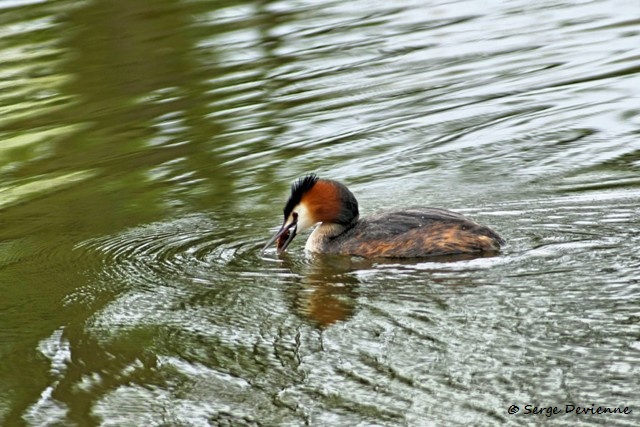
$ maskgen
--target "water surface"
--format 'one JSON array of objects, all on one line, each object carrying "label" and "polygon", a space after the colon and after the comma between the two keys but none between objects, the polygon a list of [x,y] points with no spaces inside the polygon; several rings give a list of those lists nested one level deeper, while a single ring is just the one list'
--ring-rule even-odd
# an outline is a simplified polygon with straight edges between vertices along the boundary
[{"label": "water surface", "polygon": [[[354,426],[475,425],[637,425],[640,421],[640,106],[640,24],[637,4],[623,1],[511,2],[364,2],[298,1],[226,2],[121,0],[111,1],[0,1],[0,396],[0,424],[11,426],[193,426],[350,425]],[[311,171],[344,182],[357,195],[363,215],[391,207],[427,205],[454,209],[501,232],[509,244],[499,256],[460,260],[375,261],[304,254],[304,237],[298,237],[284,257],[258,252],[280,220],[290,181]],[[630,415],[524,414],[526,406],[630,407]]]}]

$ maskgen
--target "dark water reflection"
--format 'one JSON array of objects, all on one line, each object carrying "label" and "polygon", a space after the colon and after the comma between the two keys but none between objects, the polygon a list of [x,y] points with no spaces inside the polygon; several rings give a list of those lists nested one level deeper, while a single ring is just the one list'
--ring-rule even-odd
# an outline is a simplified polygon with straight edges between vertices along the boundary
[{"label": "dark water reflection", "polygon": [[[639,20],[633,2],[359,2],[193,2],[165,0],[127,2],[11,1],[0,4],[0,352],[0,425],[45,425],[493,425],[497,424],[638,425],[640,410],[640,226]],[[409,204],[452,208],[498,230],[510,244],[499,256],[472,259],[370,260],[304,255],[300,236],[283,258],[259,251],[279,219],[290,180],[311,171],[346,182],[358,197],[363,214]],[[525,405],[630,406],[632,415],[523,415]],[[512,403],[522,407],[517,416],[506,413]]]}]

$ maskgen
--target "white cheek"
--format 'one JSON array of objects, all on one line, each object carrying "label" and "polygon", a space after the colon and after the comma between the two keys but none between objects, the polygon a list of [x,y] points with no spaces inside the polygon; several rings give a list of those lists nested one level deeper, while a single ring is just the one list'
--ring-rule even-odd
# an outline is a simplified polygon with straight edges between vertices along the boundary
[{"label": "white cheek", "polygon": [[314,225],[318,221],[313,221],[312,217],[309,212],[305,204],[301,203],[294,208],[294,212],[298,212],[298,223],[297,228],[298,232],[304,231]]}]

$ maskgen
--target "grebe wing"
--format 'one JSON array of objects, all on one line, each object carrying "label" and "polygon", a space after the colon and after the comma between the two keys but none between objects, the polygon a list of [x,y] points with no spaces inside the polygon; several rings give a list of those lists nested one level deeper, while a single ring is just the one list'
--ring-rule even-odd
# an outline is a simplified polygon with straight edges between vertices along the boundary
[{"label": "grebe wing", "polygon": [[457,213],[442,209],[432,208],[414,208],[407,210],[377,214],[363,220],[341,238],[335,239],[335,252],[370,257],[414,257],[492,251],[496,251],[505,241],[490,228],[478,224]]},{"label": "grebe wing", "polygon": [[372,237],[377,236],[382,237],[402,234],[410,230],[427,226],[431,226],[437,223],[459,223],[468,222],[471,224],[475,224],[461,214],[443,209],[437,208],[429,208],[417,207],[400,211],[388,212],[384,212],[373,215],[364,220],[366,224],[367,234]]}]

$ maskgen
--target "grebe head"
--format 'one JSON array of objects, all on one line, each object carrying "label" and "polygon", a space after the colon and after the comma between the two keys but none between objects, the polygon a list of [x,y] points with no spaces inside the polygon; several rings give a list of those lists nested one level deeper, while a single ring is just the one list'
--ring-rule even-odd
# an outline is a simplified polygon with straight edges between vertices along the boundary
[{"label": "grebe head", "polygon": [[341,225],[346,227],[357,221],[359,215],[357,202],[354,195],[342,184],[336,181],[320,179],[313,173],[297,180],[292,184],[290,196],[284,207],[284,221],[282,227],[269,241],[262,250],[264,251],[276,241],[278,254],[283,253],[298,233],[303,231],[320,222]]}]

